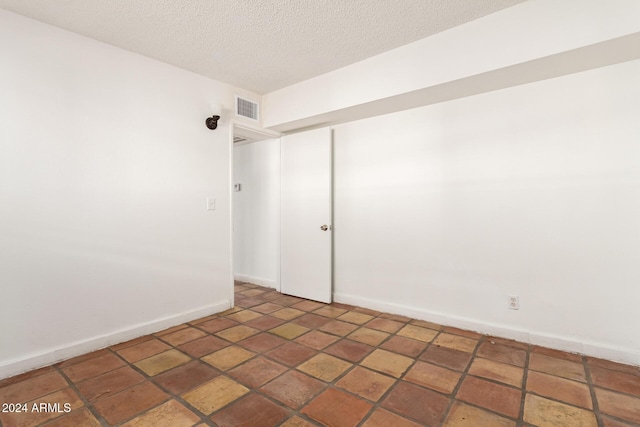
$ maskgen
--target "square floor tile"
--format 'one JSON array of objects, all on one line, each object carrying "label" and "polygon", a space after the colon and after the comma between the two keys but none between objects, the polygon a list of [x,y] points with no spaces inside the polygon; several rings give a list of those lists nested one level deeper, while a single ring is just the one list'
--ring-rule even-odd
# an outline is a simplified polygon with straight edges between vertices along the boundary
[{"label": "square floor tile", "polygon": [[209,333],[215,333],[232,327],[238,325],[238,323],[230,320],[226,318],[220,317],[222,318],[217,318],[209,321],[198,324],[197,328],[201,329]]},{"label": "square floor tile", "polygon": [[458,372],[427,363],[418,361],[411,368],[404,377],[405,380],[446,394],[451,394],[458,383],[461,376]]},{"label": "square floor tile", "polygon": [[245,323],[245,325],[250,327],[264,331],[268,330],[285,323],[285,320],[280,319],[273,317],[269,315],[264,315],[264,316],[251,320]]},{"label": "square floor tile", "polygon": [[520,367],[524,367],[526,359],[526,351],[498,344],[493,344],[489,341],[485,341],[478,349],[477,356]]},{"label": "square floor tile", "polygon": [[337,319],[341,321],[347,322],[359,325],[363,325],[363,324],[368,322],[374,318],[373,316],[367,314],[351,311],[340,315]]},{"label": "square floor tile", "polygon": [[[80,409],[83,405],[82,401],[76,393],[70,388],[65,388],[43,396],[37,400],[26,402],[0,402],[1,403],[15,403],[26,404],[28,411],[24,411],[18,412],[0,411],[0,425],[7,427],[32,427],[53,419],[61,417],[63,413],[64,404],[69,404],[72,411]],[[60,409],[53,411],[32,411],[33,405],[39,405],[43,403],[59,404]]]},{"label": "square floor tile", "polygon": [[352,366],[352,364],[332,356],[322,353],[321,353],[300,365],[298,369],[314,377],[330,383]]},{"label": "square floor tile", "polygon": [[379,347],[393,352],[414,358],[418,356],[427,347],[427,343],[403,337],[397,336],[392,336]]},{"label": "square floor tile", "polygon": [[205,337],[206,333],[196,328],[192,327],[188,327],[178,331],[162,336],[161,339],[166,342],[167,342],[173,346],[177,346],[199,338]]},{"label": "square floor tile", "polygon": [[145,381],[145,377],[133,369],[128,365],[118,369],[76,384],[77,389],[86,400],[91,401],[103,396],[114,394],[141,382]]},{"label": "square floor tile", "polygon": [[147,340],[141,343],[128,347],[117,352],[119,355],[130,363],[133,363],[146,358],[170,349],[172,347],[156,338],[153,339]]},{"label": "square floor tile", "polygon": [[300,302],[293,305],[290,307],[305,311],[310,312],[322,307],[326,305],[318,302],[317,302],[305,300],[305,301]]},{"label": "square floor tile", "polygon": [[283,306],[269,302],[263,304],[252,307],[252,310],[263,314],[268,314],[284,308]]},{"label": "square floor tile", "polygon": [[277,400],[294,409],[299,408],[320,392],[326,386],[322,382],[297,371],[289,371],[262,387],[261,391]]},{"label": "square floor tile", "polygon": [[173,394],[181,394],[205,383],[216,377],[220,374],[217,370],[197,360],[191,362],[165,372],[155,377],[154,382],[160,385]]},{"label": "square floor tile", "polygon": [[201,419],[195,414],[180,403],[175,400],[171,400],[143,414],[124,424],[122,427],[160,427],[164,426],[169,427],[191,427]]},{"label": "square floor tile", "polygon": [[336,386],[340,387],[364,398],[373,401],[378,401],[387,390],[394,384],[396,380],[392,378],[362,367],[357,366],[337,382]]},{"label": "square floor tile", "polygon": [[457,393],[456,398],[467,402],[516,419],[519,415],[522,394],[521,390],[498,384],[470,376],[466,376],[460,388]]},{"label": "square floor tile", "polygon": [[317,351],[305,346],[292,342],[287,342],[287,343],[265,354],[270,358],[278,362],[286,365],[292,367],[296,366],[315,355]]},{"label": "square floor tile", "polygon": [[380,372],[388,374],[397,378],[401,376],[414,361],[413,359],[384,350],[377,349],[363,360],[361,363],[362,366],[365,366]]},{"label": "square floor tile", "polygon": [[250,297],[255,297],[266,292],[266,290],[264,289],[248,289],[250,290],[241,291],[240,294]]},{"label": "square floor tile", "polygon": [[608,369],[626,373],[631,375],[640,376],[640,366],[627,365],[619,363],[606,360],[589,357],[586,357],[587,364],[591,367],[596,367]]},{"label": "square floor tile", "polygon": [[285,296],[281,296],[278,298],[272,301],[282,305],[289,306],[296,304],[296,303],[304,301],[304,299],[299,298],[287,295],[283,295]]},{"label": "square floor tile", "polygon": [[474,351],[478,341],[473,339],[468,338],[451,334],[441,333],[434,342],[436,345],[470,353]]},{"label": "square floor tile", "polygon": [[583,382],[586,382],[586,377],[583,365],[578,363],[534,353],[530,353],[529,369],[562,377]]},{"label": "square floor tile", "polygon": [[522,368],[486,359],[479,358],[475,358],[469,370],[470,374],[490,379],[508,384],[520,388],[522,387],[522,383],[524,372]]},{"label": "square floor tile", "polygon": [[371,415],[362,425],[362,427],[421,427],[420,425],[414,422],[381,408],[377,408]]},{"label": "square floor tile", "polygon": [[68,427],[72,426],[93,427],[101,427],[102,425],[94,416],[88,408],[80,408],[56,419],[46,424],[47,427]]},{"label": "square floor tile", "polygon": [[94,404],[94,408],[104,417],[107,422],[113,425],[119,423],[156,406],[166,400],[169,396],[163,392],[155,385],[147,381],[132,387],[113,395],[98,399]]},{"label": "square floor tile", "polygon": [[296,342],[307,346],[317,350],[321,350],[339,339],[338,337],[318,331],[314,330],[308,333],[301,336],[295,339]]},{"label": "square floor tile", "polygon": [[488,336],[484,339],[488,342],[492,344],[502,345],[521,350],[528,351],[529,345],[525,343],[520,342],[508,339],[490,336]]},{"label": "square floor tile", "polygon": [[284,408],[257,394],[251,393],[239,399],[218,412],[211,416],[211,419],[216,425],[223,426],[272,427],[277,425],[286,418],[289,412]]},{"label": "square floor tile", "polygon": [[255,306],[259,305],[265,302],[266,301],[261,298],[251,297],[242,296],[242,298],[239,297],[241,296],[236,296],[235,302],[236,308],[244,309],[251,308]]},{"label": "square floor tile", "polygon": [[135,363],[134,365],[150,376],[154,376],[160,373],[189,362],[192,359],[187,355],[175,349],[172,349],[145,359]]},{"label": "square floor tile", "polygon": [[593,412],[578,408],[531,394],[527,394],[525,401],[524,414],[524,421],[537,426],[570,427],[597,427],[598,423]]},{"label": "square floor tile", "polygon": [[324,350],[325,353],[333,355],[352,362],[357,362],[363,359],[367,355],[373,351],[374,347],[347,339],[342,339]]},{"label": "square floor tile", "polygon": [[107,354],[112,353],[106,348],[95,351],[68,359],[64,361],[58,363],[54,365],[59,368],[63,368],[75,364],[91,359],[107,355]]},{"label": "square floor tile", "polygon": [[247,338],[260,332],[259,330],[243,325],[239,325],[217,332],[215,335],[228,341],[237,342]]},{"label": "square floor tile", "polygon": [[347,310],[339,308],[332,306],[325,306],[323,307],[318,309],[313,312],[316,314],[331,318],[335,318],[345,313],[346,313]]},{"label": "square floor tile", "polygon": [[41,368],[11,377],[0,380],[0,390],[11,385],[21,382],[49,373],[56,372],[55,368],[52,365],[47,367]]},{"label": "square floor tile", "polygon": [[601,412],[618,418],[640,424],[640,398],[624,395],[619,393],[598,388],[595,388],[596,397],[599,405],[599,408]]},{"label": "square floor tile", "polygon": [[350,323],[344,322],[338,320],[334,320],[318,328],[320,330],[334,335],[345,336],[353,331],[358,328],[358,326]]},{"label": "square floor tile", "polygon": [[271,313],[271,316],[284,320],[291,320],[297,317],[304,315],[305,313],[304,311],[295,309],[293,308],[288,307]]},{"label": "square floor tile", "polygon": [[310,329],[303,326],[298,325],[291,323],[287,323],[280,326],[278,326],[268,331],[274,334],[278,335],[288,340],[291,340],[309,331]]},{"label": "square floor tile", "polygon": [[564,351],[547,348],[534,345],[531,348],[531,352],[536,354],[564,360],[581,364],[582,362],[582,356],[578,354],[573,353],[569,353]]},{"label": "square floor tile", "polygon": [[6,386],[0,389],[0,403],[7,403],[26,402],[40,397],[61,389],[68,387],[67,381],[58,372],[53,371]]},{"label": "square floor tile", "polygon": [[237,343],[239,345],[252,351],[258,353],[260,353],[271,350],[288,342],[288,341],[279,336],[274,335],[269,333],[260,333]]},{"label": "square floor tile", "polygon": [[470,353],[444,347],[440,347],[432,345],[421,355],[420,354],[419,359],[441,366],[458,371],[464,371],[471,360],[473,356]]},{"label": "square floor tile", "polygon": [[93,377],[97,376],[124,366],[126,363],[113,353],[108,353],[103,356],[95,358],[63,368],[64,373],[68,376],[71,381],[78,382]]},{"label": "square floor tile", "polygon": [[277,363],[262,357],[258,357],[233,369],[228,372],[231,377],[243,384],[249,387],[254,388],[258,387],[287,371],[287,368]]},{"label": "square floor tile", "polygon": [[228,316],[229,319],[242,323],[258,318],[262,316],[262,313],[259,313],[255,311],[249,310],[243,310],[232,314]]},{"label": "square floor tile", "polygon": [[628,394],[631,394],[640,397],[640,376],[632,375],[627,373],[606,369],[591,366],[590,371],[592,379],[594,385]]},{"label": "square floor tile", "polygon": [[469,338],[476,340],[479,340],[482,336],[483,335],[476,332],[461,329],[449,326],[442,328],[443,332],[451,334],[463,336]]},{"label": "square floor tile", "polygon": [[432,341],[439,332],[431,329],[424,328],[414,325],[405,325],[401,330],[397,332],[397,335],[428,343]]},{"label": "square floor tile", "polygon": [[429,329],[440,331],[444,329],[444,326],[442,325],[427,321],[414,319],[409,319],[410,324]]},{"label": "square floor tile", "polygon": [[369,403],[336,389],[330,388],[321,394],[305,407],[300,412],[325,425],[339,427],[356,427],[373,406]]},{"label": "square floor tile", "polygon": [[224,407],[235,400],[248,393],[250,390],[244,386],[224,376],[219,376],[214,379],[187,393],[182,395],[183,399],[202,413],[208,415]]},{"label": "square floor tile", "polygon": [[364,325],[369,328],[389,333],[394,333],[401,329],[405,325],[404,323],[391,320],[383,318],[375,318]]},{"label": "square floor tile", "polygon": [[279,426],[282,427],[314,427],[318,425],[314,423],[312,423],[296,415],[294,415],[286,421]]},{"label": "square floor tile", "polygon": [[163,336],[169,334],[185,328],[189,326],[186,324],[180,324],[175,326],[174,326],[156,333],[153,335],[158,336]]},{"label": "square floor tile", "polygon": [[201,360],[220,370],[225,371],[237,366],[253,357],[256,354],[237,346],[232,346],[223,349],[201,358]]},{"label": "square floor tile", "polygon": [[435,392],[407,383],[403,381],[399,381],[383,401],[382,406],[422,425],[427,426],[438,425],[443,420],[446,410],[449,405],[449,399]]},{"label": "square floor tile", "polygon": [[292,323],[300,325],[308,328],[313,329],[317,328],[331,321],[331,319],[316,314],[310,313],[301,316],[291,321]]},{"label": "square floor tile", "polygon": [[381,343],[388,337],[389,337],[389,333],[384,332],[372,329],[366,327],[362,327],[349,334],[348,337],[349,339],[373,346],[377,346]]},{"label": "square floor tile", "polygon": [[527,390],[536,394],[588,409],[593,409],[591,394],[588,386],[585,384],[546,374],[534,371],[529,371],[527,377]]},{"label": "square floor tile", "polygon": [[198,358],[226,347],[231,344],[227,341],[211,335],[206,336],[179,346],[178,349],[194,357]]},{"label": "square floor tile", "polygon": [[497,415],[469,405],[457,401],[453,406],[444,424],[444,427],[516,427],[516,423],[512,421]]}]

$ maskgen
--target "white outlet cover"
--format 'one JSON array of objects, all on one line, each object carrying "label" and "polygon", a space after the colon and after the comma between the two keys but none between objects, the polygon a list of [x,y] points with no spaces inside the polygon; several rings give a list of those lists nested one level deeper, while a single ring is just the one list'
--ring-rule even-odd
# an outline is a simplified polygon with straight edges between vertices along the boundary
[{"label": "white outlet cover", "polygon": [[215,210],[215,207],[216,203],[215,199],[216,198],[210,197],[208,198],[207,199],[207,210],[211,211]]},{"label": "white outlet cover", "polygon": [[508,303],[508,308],[514,310],[519,310],[519,297],[517,296],[509,296]]}]

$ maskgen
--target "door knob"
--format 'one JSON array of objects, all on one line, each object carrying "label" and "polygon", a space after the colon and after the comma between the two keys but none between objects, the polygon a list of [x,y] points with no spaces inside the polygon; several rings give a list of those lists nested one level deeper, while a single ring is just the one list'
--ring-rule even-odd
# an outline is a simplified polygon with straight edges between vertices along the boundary
[{"label": "door knob", "polygon": [[323,231],[327,231],[330,227],[327,225],[323,225],[319,228]]}]

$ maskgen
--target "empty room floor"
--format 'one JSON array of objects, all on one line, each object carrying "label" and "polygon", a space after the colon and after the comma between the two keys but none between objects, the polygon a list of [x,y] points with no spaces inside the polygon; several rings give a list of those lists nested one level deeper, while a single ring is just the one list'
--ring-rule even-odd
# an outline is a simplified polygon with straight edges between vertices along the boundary
[{"label": "empty room floor", "polygon": [[[234,426],[318,426],[539,426],[640,426],[640,368],[633,367],[482,335],[476,333],[336,303],[327,305],[285,295],[250,284],[236,283],[236,308],[6,380],[0,381],[0,404],[7,404],[0,413],[1,427],[26,426]],[[11,404],[20,404],[28,412],[18,412]],[[64,403],[70,404],[71,412],[65,412]]]}]

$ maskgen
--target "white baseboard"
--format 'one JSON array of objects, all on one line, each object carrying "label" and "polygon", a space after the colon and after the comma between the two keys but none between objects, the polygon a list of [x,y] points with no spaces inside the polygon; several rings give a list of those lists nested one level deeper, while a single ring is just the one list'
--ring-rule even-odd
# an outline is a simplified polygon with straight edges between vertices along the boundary
[{"label": "white baseboard", "polygon": [[229,299],[188,312],[166,317],[137,325],[111,333],[88,339],[71,343],[35,354],[29,355],[18,360],[13,360],[0,365],[0,379],[11,377],[31,370],[50,365],[84,354],[155,332],[229,309],[231,304]]},{"label": "white baseboard", "polygon": [[245,282],[265,287],[272,288],[278,290],[278,284],[276,280],[266,279],[248,275],[240,274],[235,274],[233,278],[237,281]]},{"label": "white baseboard", "polygon": [[488,323],[460,316],[450,315],[420,308],[387,302],[358,296],[339,293],[334,293],[333,298],[335,302],[358,306],[392,314],[396,314],[440,324],[446,326],[450,326],[503,338],[511,339],[527,343],[609,360],[636,366],[640,366],[640,352],[627,348],[613,347],[606,344],[594,342],[582,342],[566,337],[515,328],[505,325]]}]

